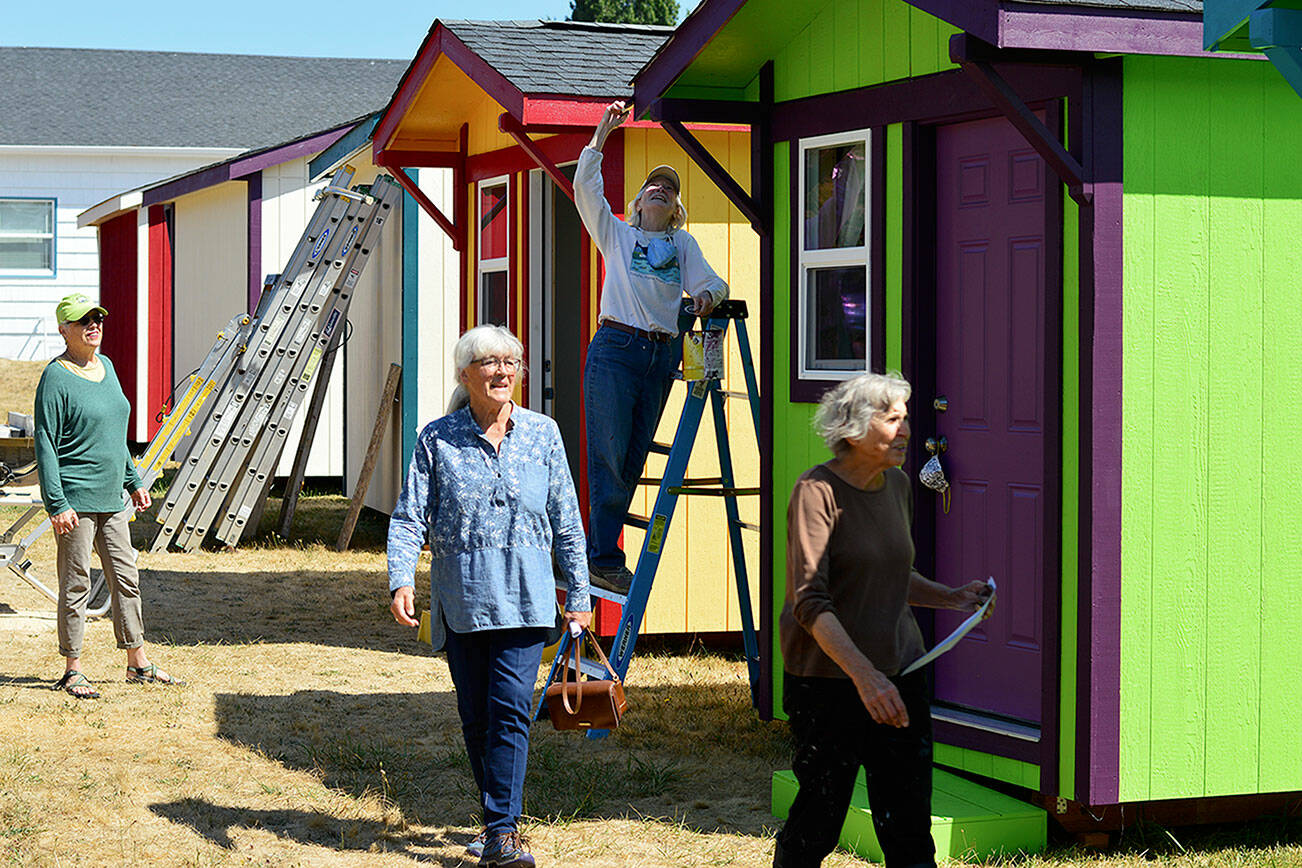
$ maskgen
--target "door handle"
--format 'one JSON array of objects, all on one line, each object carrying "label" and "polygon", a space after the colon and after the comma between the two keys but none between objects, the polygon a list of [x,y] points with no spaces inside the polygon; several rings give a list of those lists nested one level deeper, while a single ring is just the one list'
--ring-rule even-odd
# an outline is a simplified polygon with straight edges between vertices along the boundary
[{"label": "door handle", "polygon": [[936,437],[930,437],[925,440],[924,445],[928,453],[935,455],[941,454],[947,451],[948,445],[946,436],[942,436]]},{"label": "door handle", "polygon": [[933,409],[939,413],[943,413],[947,411],[948,407],[948,401],[946,396],[942,395],[937,397],[933,401]]}]

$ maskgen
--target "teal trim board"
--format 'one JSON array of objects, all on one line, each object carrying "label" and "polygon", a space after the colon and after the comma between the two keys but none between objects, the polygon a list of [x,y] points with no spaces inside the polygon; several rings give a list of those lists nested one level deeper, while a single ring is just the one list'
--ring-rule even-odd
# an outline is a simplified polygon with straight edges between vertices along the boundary
[{"label": "teal trim board", "polygon": [[[939,858],[980,859],[1001,854],[1032,853],[1044,851],[1047,840],[1047,816],[1044,810],[936,768],[933,773],[932,834]],[[872,823],[862,769],[856,781],[851,803],[839,840],[840,846],[870,861],[881,862],[883,858]],[[772,777],[772,814],[784,820],[799,788],[792,771],[777,771]]]},{"label": "teal trim board", "polygon": [[[418,431],[417,405],[420,376],[420,355],[419,332],[420,320],[419,297],[419,223],[420,208],[410,193],[404,192],[402,212],[402,363],[405,374],[401,381],[401,465],[404,475],[412,456]],[[410,168],[409,173],[413,183],[419,183],[419,170]]]}]

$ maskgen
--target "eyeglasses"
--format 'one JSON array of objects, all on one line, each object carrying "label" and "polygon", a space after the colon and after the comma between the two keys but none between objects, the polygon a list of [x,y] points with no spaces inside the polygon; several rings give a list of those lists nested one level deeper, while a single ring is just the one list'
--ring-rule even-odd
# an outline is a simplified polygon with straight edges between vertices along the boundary
[{"label": "eyeglasses", "polygon": [[508,374],[513,374],[517,372],[521,366],[521,360],[516,358],[506,358],[487,357],[473,360],[483,371],[490,374],[495,373],[500,370]]},{"label": "eyeglasses", "polygon": [[87,327],[93,323],[97,325],[102,325],[105,320],[105,314],[97,311],[95,311],[85,315],[75,322],[83,327]]}]

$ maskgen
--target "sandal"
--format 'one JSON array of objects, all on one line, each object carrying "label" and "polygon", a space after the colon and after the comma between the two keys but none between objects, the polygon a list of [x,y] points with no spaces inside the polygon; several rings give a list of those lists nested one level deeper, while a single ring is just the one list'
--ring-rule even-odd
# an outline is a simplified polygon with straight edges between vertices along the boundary
[{"label": "sandal", "polygon": [[151,663],[146,666],[140,667],[127,666],[127,672],[126,681],[129,683],[166,685],[171,686],[185,683],[160,670],[156,664]]},{"label": "sandal", "polygon": [[78,670],[68,670],[56,683],[53,689],[62,690],[77,699],[98,699],[102,696],[89,680]]}]

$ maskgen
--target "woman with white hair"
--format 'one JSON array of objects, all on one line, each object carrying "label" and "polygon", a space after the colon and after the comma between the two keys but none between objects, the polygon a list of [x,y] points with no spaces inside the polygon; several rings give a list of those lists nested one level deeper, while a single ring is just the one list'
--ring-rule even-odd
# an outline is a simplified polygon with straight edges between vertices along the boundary
[{"label": "woman with white hair", "polygon": [[796,483],[788,507],[786,601],[778,624],[784,664],[783,703],[795,742],[793,767],[800,789],[775,845],[774,868],[817,867],[836,845],[859,768],[864,768],[875,830],[888,868],[935,866],[930,820],[932,742],[929,704],[924,673],[898,674],[924,653],[923,639],[909,605],[972,611],[980,607],[989,589],[979,580],[955,588],[930,581],[913,570],[914,548],[911,536],[912,488],[902,466],[910,434],[906,404],[912,388],[898,375],[865,373],[838,385],[824,396],[814,422],[834,458],[805,472]]},{"label": "woman with white hair", "polygon": [[388,566],[392,614],[399,623],[415,628],[414,574],[422,546],[428,541],[431,553],[430,629],[434,651],[446,649],[472,772],[480,793],[484,830],[467,849],[484,865],[529,868],[535,864],[518,830],[527,757],[532,692],[548,630],[555,624],[556,603],[553,558],[567,582],[565,619],[587,628],[591,619],[584,535],[577,500],[559,430],[553,419],[515,405],[512,398],[523,357],[522,343],[503,326],[482,325],[468,330],[454,347],[454,375],[458,383],[446,415],[428,424],[419,435],[405,482],[389,523]]},{"label": "woman with white hair", "polygon": [[627,118],[629,111],[621,101],[608,105],[589,145],[581,153],[574,180],[576,208],[604,259],[606,268],[598,318],[600,325],[588,349],[583,380],[589,498],[588,561],[593,584],[626,594],[632,577],[618,543],[632,498],[681,357],[678,321],[685,293],[690,296],[693,313],[706,315],[729,295],[727,284],[711,269],[694,237],[682,229],[687,215],[681,201],[679,174],[667,164],[653,168],[627,209],[627,223],[615,217],[603,191],[602,149],[611,131]]}]

